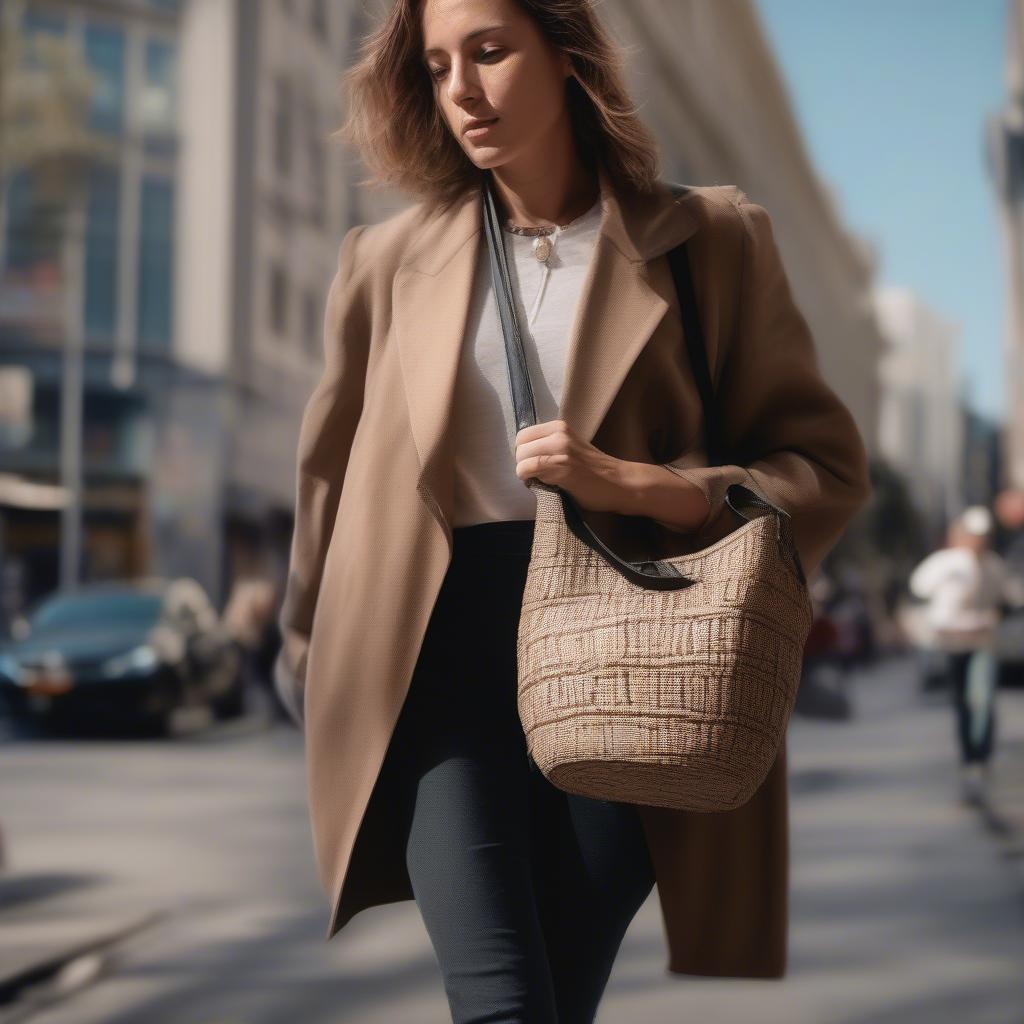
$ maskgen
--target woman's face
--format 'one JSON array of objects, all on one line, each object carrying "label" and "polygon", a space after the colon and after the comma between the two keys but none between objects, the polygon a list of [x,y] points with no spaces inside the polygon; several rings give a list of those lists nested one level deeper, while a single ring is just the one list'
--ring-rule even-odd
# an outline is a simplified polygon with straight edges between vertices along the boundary
[{"label": "woman's face", "polygon": [[[430,75],[435,99],[449,128],[474,164],[481,168],[493,168],[525,156],[528,160],[543,152],[552,134],[569,127],[564,82],[573,69],[569,58],[552,46],[531,18],[512,0],[426,0],[422,12],[424,74]],[[493,126],[476,135],[465,135],[463,129],[470,119],[495,119]]]}]

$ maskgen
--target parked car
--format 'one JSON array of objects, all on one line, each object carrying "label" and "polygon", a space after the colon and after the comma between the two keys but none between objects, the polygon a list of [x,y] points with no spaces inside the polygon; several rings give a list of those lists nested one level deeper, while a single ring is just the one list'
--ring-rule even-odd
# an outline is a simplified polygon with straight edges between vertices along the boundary
[{"label": "parked car", "polygon": [[108,581],[50,594],[29,611],[19,638],[0,647],[0,693],[15,719],[62,719],[85,726],[132,722],[160,735],[167,732],[177,708],[207,705],[217,717],[231,717],[245,711],[245,682],[238,651],[201,585],[191,578],[151,578],[135,581]]}]

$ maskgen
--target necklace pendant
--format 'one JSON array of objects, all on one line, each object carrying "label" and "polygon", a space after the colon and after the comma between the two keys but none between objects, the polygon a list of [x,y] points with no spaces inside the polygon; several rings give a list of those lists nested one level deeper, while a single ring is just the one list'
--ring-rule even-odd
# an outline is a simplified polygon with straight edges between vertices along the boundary
[{"label": "necklace pendant", "polygon": [[550,240],[547,236],[538,236],[534,243],[533,250],[536,259],[542,263],[546,263],[552,251],[552,244]]}]

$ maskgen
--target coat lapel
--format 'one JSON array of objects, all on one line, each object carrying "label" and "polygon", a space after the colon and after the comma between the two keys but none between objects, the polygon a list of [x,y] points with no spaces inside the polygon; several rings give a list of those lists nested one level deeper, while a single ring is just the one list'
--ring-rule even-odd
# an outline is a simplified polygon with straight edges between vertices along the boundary
[{"label": "coat lapel", "polygon": [[[593,256],[584,281],[568,343],[560,416],[585,440],[593,439],[628,371],[668,310],[673,286],[666,274],[652,282],[648,263],[692,235],[698,225],[686,203],[686,194],[677,197],[662,183],[653,194],[619,193],[599,164],[602,214]],[[446,211],[424,222],[412,239],[394,280],[394,325],[412,431],[421,467],[418,489],[450,539],[453,510],[453,440],[450,428],[457,372],[471,299],[479,246],[485,244],[479,192],[472,190]]]}]

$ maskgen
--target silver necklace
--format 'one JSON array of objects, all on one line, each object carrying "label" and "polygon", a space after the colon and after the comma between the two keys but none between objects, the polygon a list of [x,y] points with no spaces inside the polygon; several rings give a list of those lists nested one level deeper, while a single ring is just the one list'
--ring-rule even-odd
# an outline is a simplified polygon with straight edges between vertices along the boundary
[{"label": "silver necklace", "polygon": [[584,217],[591,210],[585,212],[564,225],[538,226],[522,226],[514,225],[510,220],[506,220],[506,230],[511,233],[535,238],[532,248],[532,253],[538,261],[546,265],[554,248],[559,233]]}]

